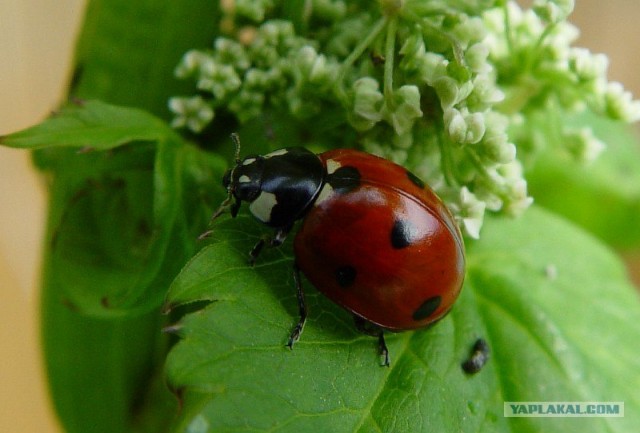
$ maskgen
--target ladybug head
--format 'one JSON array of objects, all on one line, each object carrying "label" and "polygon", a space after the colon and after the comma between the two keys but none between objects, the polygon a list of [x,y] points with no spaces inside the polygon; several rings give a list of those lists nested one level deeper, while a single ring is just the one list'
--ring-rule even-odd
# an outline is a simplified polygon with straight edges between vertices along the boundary
[{"label": "ladybug head", "polygon": [[225,211],[230,208],[231,217],[236,217],[242,201],[253,201],[259,195],[261,183],[262,172],[261,163],[256,163],[261,157],[247,157],[241,160],[239,156],[240,152],[240,143],[238,135],[233,133],[231,137],[236,147],[234,160],[236,165],[226,171],[222,180],[223,185],[227,191],[227,197],[212,216],[211,221],[217,218]]},{"label": "ladybug head", "polygon": [[227,190],[229,195],[234,197],[238,201],[242,201],[251,202],[257,198],[260,193],[264,168],[264,158],[260,156],[250,156],[241,160],[237,160],[235,165],[232,169],[227,170],[223,178],[223,185]]},{"label": "ladybug head", "polygon": [[249,211],[260,221],[270,226],[278,228],[291,226],[295,220],[300,218],[313,202],[323,183],[324,167],[318,156],[303,147],[293,147],[278,149],[262,156],[248,156],[243,159],[239,158],[239,140],[236,134],[231,134],[236,146],[235,165],[226,172],[223,178],[223,184],[227,191],[227,197],[213,217],[214,219],[229,208],[232,218],[236,216],[243,201],[249,203]]}]

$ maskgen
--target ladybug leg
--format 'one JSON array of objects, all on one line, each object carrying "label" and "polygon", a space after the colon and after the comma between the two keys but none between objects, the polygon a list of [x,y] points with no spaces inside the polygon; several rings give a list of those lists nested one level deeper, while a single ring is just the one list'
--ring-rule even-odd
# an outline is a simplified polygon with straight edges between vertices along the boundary
[{"label": "ladybug leg", "polygon": [[260,239],[254,246],[251,250],[249,254],[250,258],[249,262],[251,266],[254,266],[256,260],[259,255],[267,242],[270,247],[279,247],[283,243],[292,227],[288,226],[283,228],[278,229],[273,237],[266,235],[260,238]]},{"label": "ladybug leg", "polygon": [[236,199],[232,205],[230,205],[230,213],[232,217],[232,218],[236,218],[237,215],[239,211],[241,205],[241,201],[237,199]]},{"label": "ladybug leg", "polygon": [[253,267],[258,256],[262,250],[264,246],[265,242],[270,238],[267,236],[262,236],[260,239],[249,252],[250,259],[249,260],[249,264]]},{"label": "ladybug leg", "polygon": [[218,208],[213,214],[210,219],[210,224],[226,211],[228,208],[233,219],[236,217],[239,211],[242,202],[238,199],[233,197],[231,193],[229,193],[226,199],[222,202]]},{"label": "ladybug leg", "polygon": [[354,315],[353,317],[356,328],[361,332],[367,335],[374,336],[378,336],[378,342],[379,354],[381,358],[381,366],[390,366],[390,360],[389,353],[384,337],[384,333],[383,329],[379,327],[372,324],[366,320],[359,316]]},{"label": "ladybug leg", "polygon": [[390,365],[390,360],[389,353],[384,337],[384,333],[382,329],[379,330],[378,339],[379,353],[382,360],[381,366],[384,366],[389,367]]},{"label": "ladybug leg", "polygon": [[[228,209],[230,209],[231,216],[234,218],[236,217],[240,208],[241,201],[236,199],[232,204],[232,197],[230,194],[222,203],[212,216],[211,216],[209,224],[211,224],[223,213]],[[213,232],[213,229],[209,229],[198,236],[197,240],[202,240],[210,237]]]},{"label": "ladybug leg", "polygon": [[287,345],[291,350],[293,346],[299,339],[303,330],[307,315],[307,310],[305,302],[304,293],[303,288],[301,283],[300,272],[298,266],[294,263],[294,279],[296,287],[297,296],[299,311],[299,320],[290,335]]}]

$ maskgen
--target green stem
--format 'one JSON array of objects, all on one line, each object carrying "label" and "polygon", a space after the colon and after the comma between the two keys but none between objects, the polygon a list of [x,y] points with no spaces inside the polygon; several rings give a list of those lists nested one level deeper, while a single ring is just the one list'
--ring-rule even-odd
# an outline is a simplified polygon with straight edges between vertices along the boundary
[{"label": "green stem", "polygon": [[388,22],[385,47],[384,80],[384,96],[387,107],[391,110],[394,104],[393,99],[393,73],[396,35],[397,31],[397,18],[395,17],[390,18]]},{"label": "green stem", "polygon": [[453,157],[451,151],[451,147],[452,143],[448,139],[443,131],[438,134],[438,138],[437,142],[440,150],[441,162],[441,167],[445,180],[446,184],[450,186],[458,186],[457,177],[454,172],[454,168]]},{"label": "green stem", "polygon": [[512,34],[510,15],[508,6],[509,2],[505,2],[503,7],[505,16],[505,33],[508,49],[508,50],[512,55],[514,52],[514,46]]},{"label": "green stem", "polygon": [[342,63],[337,81],[337,93],[342,99],[346,99],[346,93],[343,82],[347,72],[351,68],[354,63],[372,43],[384,28],[388,20],[386,17],[381,17],[375,24],[373,28],[365,38],[361,40],[361,41],[347,57]]},{"label": "green stem", "polygon": [[524,69],[524,72],[527,73],[532,71],[534,66],[534,61],[540,58],[539,54],[540,54],[542,46],[544,41],[551,33],[555,29],[556,25],[555,23],[547,26],[536,42],[536,45],[528,53]]},{"label": "green stem", "polygon": [[505,99],[496,105],[499,111],[508,115],[517,113],[523,110],[532,98],[540,93],[541,89],[541,85],[529,75],[522,75],[513,86],[505,88]]},{"label": "green stem", "polygon": [[448,41],[451,46],[452,52],[455,60],[459,65],[464,65],[464,51],[459,43],[454,36],[445,31],[443,31],[440,24],[435,24],[431,23],[429,19],[425,18],[421,22],[423,26],[428,28],[435,33],[444,38]]},{"label": "green stem", "polygon": [[465,148],[466,153],[472,163],[480,175],[486,179],[492,184],[495,185],[495,189],[493,192],[497,194],[504,202],[508,201],[508,196],[506,188],[500,185],[494,184],[494,179],[488,171],[486,167],[482,162],[480,158],[475,151],[468,147]]}]

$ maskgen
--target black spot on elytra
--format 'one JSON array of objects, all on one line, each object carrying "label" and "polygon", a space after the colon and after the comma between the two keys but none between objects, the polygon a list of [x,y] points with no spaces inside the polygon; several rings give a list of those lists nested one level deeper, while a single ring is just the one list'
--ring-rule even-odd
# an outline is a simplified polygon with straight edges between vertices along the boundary
[{"label": "black spot on elytra", "polygon": [[327,181],[336,192],[342,194],[349,192],[357,188],[360,184],[361,176],[357,168],[350,166],[344,166],[338,168],[336,171],[329,175]]},{"label": "black spot on elytra", "polygon": [[407,220],[396,220],[392,228],[391,233],[391,243],[393,248],[397,249],[401,249],[406,247],[412,244],[415,240],[415,228],[411,222]]},{"label": "black spot on elytra", "polygon": [[427,318],[433,314],[441,304],[441,296],[433,296],[422,303],[414,312],[412,316],[413,320],[420,321]]},{"label": "black spot on elytra", "polygon": [[407,170],[407,176],[410,181],[415,185],[421,189],[425,189],[425,183],[417,176],[413,173]]},{"label": "black spot on elytra", "polygon": [[338,268],[335,272],[336,281],[340,287],[345,288],[349,287],[354,283],[357,273],[354,267],[347,265]]}]

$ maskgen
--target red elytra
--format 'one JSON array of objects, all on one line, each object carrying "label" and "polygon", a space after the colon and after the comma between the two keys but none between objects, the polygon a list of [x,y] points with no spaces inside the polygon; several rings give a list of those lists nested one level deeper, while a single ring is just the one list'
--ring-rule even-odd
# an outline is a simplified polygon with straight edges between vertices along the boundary
[{"label": "red elytra", "polygon": [[445,315],[457,299],[464,278],[465,258],[462,238],[451,214],[434,192],[406,169],[387,160],[355,150],[340,149],[319,154],[325,167],[335,170],[336,166],[356,168],[359,174],[359,185],[344,193],[333,193],[324,198],[320,196],[305,216],[294,244],[297,265],[315,287],[333,301],[366,320],[383,328],[396,331],[418,328],[432,323]]}]

